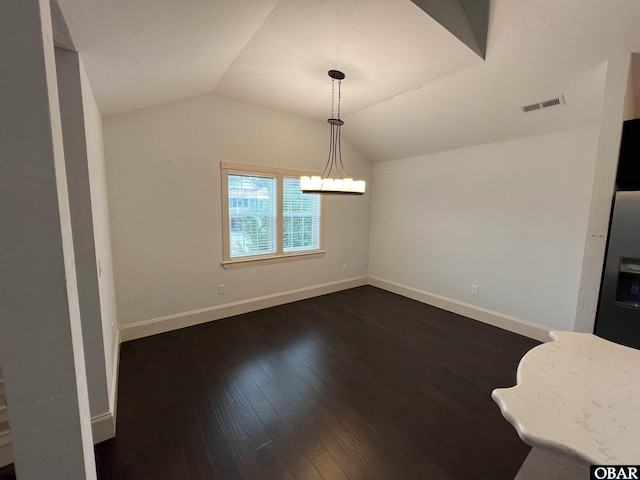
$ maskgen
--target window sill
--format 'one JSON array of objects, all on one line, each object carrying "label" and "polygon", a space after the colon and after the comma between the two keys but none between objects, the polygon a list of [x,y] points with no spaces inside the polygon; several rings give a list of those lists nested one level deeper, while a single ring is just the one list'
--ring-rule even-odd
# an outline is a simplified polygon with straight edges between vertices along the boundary
[{"label": "window sill", "polygon": [[312,258],[319,258],[325,255],[326,251],[322,250],[317,250],[309,252],[297,252],[285,254],[259,257],[251,257],[240,259],[236,259],[222,262],[223,269],[233,269],[259,265],[269,264],[300,260]]}]

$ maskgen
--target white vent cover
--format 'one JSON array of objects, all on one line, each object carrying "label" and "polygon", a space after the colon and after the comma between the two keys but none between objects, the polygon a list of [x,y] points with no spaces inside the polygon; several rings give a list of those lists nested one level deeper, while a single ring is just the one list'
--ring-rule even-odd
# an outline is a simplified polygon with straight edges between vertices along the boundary
[{"label": "white vent cover", "polygon": [[564,95],[560,95],[560,96],[546,100],[527,105],[521,107],[522,112],[527,113],[534,111],[558,106],[565,105]]}]

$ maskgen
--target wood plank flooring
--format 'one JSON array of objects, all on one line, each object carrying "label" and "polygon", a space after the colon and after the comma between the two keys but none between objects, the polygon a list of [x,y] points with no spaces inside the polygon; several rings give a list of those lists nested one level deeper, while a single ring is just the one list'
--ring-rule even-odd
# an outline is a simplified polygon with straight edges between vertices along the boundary
[{"label": "wood plank flooring", "polygon": [[[518,360],[538,342],[374,288],[366,286],[126,343],[121,348],[116,438],[95,446],[99,480],[289,480],[422,480],[512,480],[530,450],[518,437],[489,396],[492,388],[514,385]],[[0,478],[12,479],[11,469],[0,469]]]},{"label": "wood plank flooring", "polygon": [[117,437],[96,447],[99,479],[173,480],[236,479],[258,480],[461,479],[513,479],[529,450],[502,416],[489,395],[494,387],[514,385],[516,366],[523,353],[539,343],[372,287],[367,286],[125,343],[121,352]]}]

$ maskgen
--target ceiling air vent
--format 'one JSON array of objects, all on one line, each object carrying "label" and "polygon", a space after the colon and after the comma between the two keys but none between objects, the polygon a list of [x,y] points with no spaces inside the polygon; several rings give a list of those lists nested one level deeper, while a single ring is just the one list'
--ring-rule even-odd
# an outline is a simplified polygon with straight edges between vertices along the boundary
[{"label": "ceiling air vent", "polygon": [[525,113],[527,113],[533,111],[538,110],[542,108],[540,104],[541,103],[535,103],[533,104],[527,105],[522,107],[522,111]]},{"label": "ceiling air vent", "polygon": [[527,113],[534,111],[553,107],[563,105],[565,104],[564,95],[559,95],[561,96],[538,102],[521,107],[522,112]]}]

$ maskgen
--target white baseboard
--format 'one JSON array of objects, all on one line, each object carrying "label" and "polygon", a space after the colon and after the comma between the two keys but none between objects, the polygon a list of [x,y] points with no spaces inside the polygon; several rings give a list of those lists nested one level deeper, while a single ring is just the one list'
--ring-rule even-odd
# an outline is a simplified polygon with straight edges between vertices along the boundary
[{"label": "white baseboard", "polygon": [[[115,415],[111,411],[92,418],[91,420],[93,440],[95,444],[99,443],[115,436]],[[0,468],[14,463],[14,455],[10,435],[0,437]]]},{"label": "white baseboard", "polygon": [[115,436],[115,418],[111,412],[106,412],[106,413],[96,416],[91,419],[93,439],[94,443],[95,444],[99,443]]},{"label": "white baseboard", "polygon": [[126,325],[120,327],[121,338],[123,342],[170,331],[228,317],[310,298],[356,287],[366,285],[368,277],[363,276],[279,293],[192,311],[153,319]]},{"label": "white baseboard", "polygon": [[117,395],[119,359],[120,347],[120,331],[118,330],[116,335],[114,348],[113,365],[111,384],[111,393],[109,401],[109,411],[97,416],[93,417],[91,421],[92,425],[92,431],[94,444],[96,444],[114,437],[116,432],[116,419]]},{"label": "white baseboard", "polygon": [[494,326],[540,341],[545,342],[550,340],[549,333],[552,329],[514,317],[456,300],[376,277],[368,276],[368,284],[418,301],[439,308]]}]

